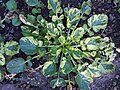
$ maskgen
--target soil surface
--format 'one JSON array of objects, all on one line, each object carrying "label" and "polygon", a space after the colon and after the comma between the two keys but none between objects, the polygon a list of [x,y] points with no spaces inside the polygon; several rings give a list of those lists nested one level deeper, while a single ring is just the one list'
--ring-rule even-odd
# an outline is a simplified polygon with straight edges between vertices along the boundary
[{"label": "soil surface", "polygon": [[[0,90],[52,90],[50,87],[48,78],[46,78],[42,75],[41,68],[40,68],[36,70],[34,69],[37,68],[42,61],[39,64],[37,60],[33,60],[36,61],[32,63],[34,63],[33,69],[26,71],[23,73],[15,76],[14,79],[6,80],[3,81],[0,85]],[[93,5],[91,15],[103,13],[108,15],[109,19],[108,27],[107,28],[105,32],[104,34],[103,32],[103,36],[107,36],[111,38],[115,44],[116,48],[120,48],[120,13],[117,12],[118,7],[120,7],[120,6],[115,5],[113,2],[113,0],[91,0]],[[115,71],[113,73],[104,75],[100,77],[94,79],[93,85],[92,83],[91,85],[91,89],[94,90],[120,90],[120,54],[118,53],[116,58],[113,63],[116,67]],[[9,22],[5,23],[3,23],[7,26],[3,29],[4,28],[0,28],[0,34],[2,34],[2,36],[5,36],[5,41],[8,41],[13,40],[18,41],[22,36],[20,27],[15,27]],[[84,1],[88,1],[86,0],[61,0],[61,4],[65,6],[68,6],[68,3],[70,7],[77,7]],[[23,11],[27,13],[30,13],[30,9],[32,9],[26,5],[25,0],[17,0],[18,6],[18,10]],[[41,11],[42,16],[47,19],[50,20],[49,15],[49,11],[47,8],[47,0],[41,0],[45,6]],[[3,19],[8,12],[8,10],[4,7],[0,7],[0,17],[1,15]],[[64,88],[59,88],[53,89],[56,90],[67,90],[65,86]],[[20,53],[18,56],[27,57],[22,53]],[[73,89],[74,90],[79,90],[75,85]],[[5,3],[9,0],[3,0],[4,4]]]}]

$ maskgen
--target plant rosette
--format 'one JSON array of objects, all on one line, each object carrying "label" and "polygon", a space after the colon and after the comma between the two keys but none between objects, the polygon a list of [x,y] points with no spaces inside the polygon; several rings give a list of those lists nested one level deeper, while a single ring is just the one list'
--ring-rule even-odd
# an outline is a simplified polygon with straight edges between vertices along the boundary
[{"label": "plant rosette", "polygon": [[[100,76],[102,74],[109,73],[113,71],[114,69],[114,65],[110,62],[115,59],[115,54],[113,48],[116,46],[110,41],[112,40],[107,37],[96,36],[96,33],[101,32],[101,30],[105,30],[107,26],[108,22],[108,18],[107,15],[103,14],[97,14],[93,15],[87,19],[87,17],[86,16],[90,14],[92,5],[90,0],[86,1],[84,1],[80,7],[76,8],[72,7],[73,8],[67,7],[62,9],[61,6],[60,2],[57,0],[48,0],[48,8],[50,12],[51,21],[48,21],[45,19],[40,15],[36,16],[36,15],[29,14],[25,15],[21,14],[19,16],[20,21],[25,25],[21,27],[23,36],[20,40],[19,42],[21,51],[25,53],[25,54],[29,56],[38,54],[32,58],[25,60],[21,58],[18,58],[14,59],[7,64],[7,70],[11,73],[18,73],[23,72],[26,68],[26,63],[33,59],[48,56],[49,60],[48,61],[44,63],[42,71],[43,73],[46,77],[50,77],[52,76],[56,77],[55,79],[51,80],[50,85],[54,88],[67,85],[71,88],[74,83],[78,84],[79,88],[83,90],[90,90],[90,83],[94,82],[93,81],[93,78]],[[27,4],[31,6],[33,6],[37,5],[37,0],[35,0],[33,4],[27,0],[26,0]],[[81,21],[85,21],[88,23],[81,23]],[[70,76],[73,72],[75,76]],[[19,63],[17,66],[17,62]]]}]

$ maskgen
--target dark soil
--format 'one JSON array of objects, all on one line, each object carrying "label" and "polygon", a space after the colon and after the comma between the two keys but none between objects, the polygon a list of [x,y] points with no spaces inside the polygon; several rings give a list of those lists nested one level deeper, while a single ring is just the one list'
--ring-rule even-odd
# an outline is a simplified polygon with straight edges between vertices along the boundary
[{"label": "dark soil", "polygon": [[[13,81],[13,79],[9,80],[3,80],[5,81],[0,84],[0,90],[54,90],[50,88],[49,81],[49,79],[45,78],[42,74],[40,69],[36,70],[30,70],[16,76],[15,77]],[[93,5],[92,11],[91,15],[96,14],[103,13],[108,15],[109,19],[109,24],[104,34],[103,32],[103,36],[106,36],[111,37],[117,48],[120,48],[120,13],[117,12],[117,10],[119,6],[116,6],[113,2],[113,0],[91,0]],[[111,74],[104,75],[100,77],[94,79],[94,81],[90,88],[93,90],[120,90],[120,57],[119,52],[116,58],[113,63],[114,63],[116,67],[115,71]],[[4,29],[0,28],[0,34],[5,37],[5,41],[8,41],[13,40],[18,41],[22,35],[21,32],[20,27],[16,27],[12,26],[12,24],[8,22],[9,23],[3,23],[7,26]],[[62,5],[67,6],[69,5],[71,7],[77,7],[84,1],[88,1],[86,0],[61,0]],[[24,1],[26,0],[17,0],[18,6],[19,6],[18,9],[27,13],[29,13],[29,12],[31,8],[26,5]],[[42,16],[47,19],[49,20],[50,19],[48,13],[49,15],[49,11],[47,8],[47,0],[41,0],[45,6],[41,11]],[[0,6],[0,17],[1,15],[3,19],[6,14],[7,14],[8,10],[7,10],[3,7],[2,9]],[[38,67],[41,62],[39,64],[36,60],[34,63],[35,63],[33,67],[35,68]],[[59,89],[54,89],[57,90],[68,90],[65,88],[57,88]],[[27,57],[22,53],[20,53],[18,56]],[[75,86],[73,90],[78,90]],[[2,1],[6,2],[9,0],[4,0]]]}]

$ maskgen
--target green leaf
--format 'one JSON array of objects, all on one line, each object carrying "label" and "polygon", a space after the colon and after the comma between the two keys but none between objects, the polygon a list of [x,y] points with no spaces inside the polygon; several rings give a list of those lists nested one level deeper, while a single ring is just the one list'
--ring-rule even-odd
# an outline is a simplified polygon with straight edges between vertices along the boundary
[{"label": "green leaf", "polygon": [[60,4],[58,0],[48,0],[48,9],[52,9],[52,11],[54,14],[61,13],[62,13],[62,8],[61,10]]},{"label": "green leaf", "polygon": [[103,14],[97,14],[99,15],[94,15],[89,18],[88,21],[88,25],[96,32],[97,32],[102,29],[105,29],[107,27],[108,19],[107,15]]},{"label": "green leaf", "polygon": [[36,53],[37,53],[37,48],[38,42],[32,37],[22,37],[19,42],[20,42],[20,47],[23,52],[28,55],[32,55]]},{"label": "green leaf", "polygon": [[[99,69],[95,66],[93,65],[89,65],[86,70],[82,71],[81,74],[88,78],[90,83],[94,82],[93,81],[93,78],[101,76],[100,75]],[[85,65],[85,67],[86,67],[86,66]],[[84,67],[84,69],[85,69],[85,68]]]},{"label": "green leaf", "polygon": [[111,62],[102,62],[98,67],[101,73],[112,73],[110,72],[114,71],[115,67],[114,66]]},{"label": "green leaf", "polygon": [[54,79],[50,82],[50,86],[53,88],[55,88],[61,86],[65,86],[66,84],[65,80],[62,78],[56,78],[58,79]]},{"label": "green leaf", "polygon": [[74,52],[72,54],[74,59],[78,59],[78,60],[82,58],[83,57],[83,53],[80,49],[76,48],[74,48],[72,52]]},{"label": "green leaf", "polygon": [[18,18],[13,18],[12,21],[12,25],[17,26],[18,26],[22,23],[21,22]]},{"label": "green leaf", "polygon": [[36,26],[35,26],[27,20],[25,16],[23,14],[19,14],[19,18],[21,21],[22,22],[25,24],[36,28]]},{"label": "green leaf", "polygon": [[54,62],[50,61],[49,61],[45,63],[42,71],[44,72],[42,73],[46,76],[51,76],[55,74],[56,72],[56,64]]},{"label": "green leaf", "polygon": [[62,44],[64,44],[66,41],[64,36],[60,36],[59,38],[59,42]]},{"label": "green leaf", "polygon": [[7,9],[10,11],[13,11],[17,9],[17,4],[15,0],[10,0],[5,4],[7,5]]},{"label": "green leaf", "polygon": [[63,59],[60,64],[60,68],[61,68],[63,73],[67,74],[71,72],[73,68],[73,66],[70,60],[67,60],[64,56]]},{"label": "green leaf", "polygon": [[52,21],[54,22],[58,21],[58,16],[54,15],[52,17]]},{"label": "green leaf", "polygon": [[33,23],[31,24],[35,23],[35,18],[36,20],[35,16],[28,14],[27,13],[27,18],[28,22]]},{"label": "green leaf", "polygon": [[0,81],[1,83],[4,79],[4,71],[2,70],[0,70]]},{"label": "green leaf", "polygon": [[34,36],[39,36],[39,29],[37,29],[33,31],[32,34]]},{"label": "green leaf", "polygon": [[89,72],[90,72],[92,78],[100,76],[100,72],[99,72],[98,68],[93,65],[89,65],[87,69],[88,71]]},{"label": "green leaf", "polygon": [[78,85],[81,90],[90,90],[90,85],[89,87],[90,84],[87,78],[84,76],[80,74],[78,74],[75,79]]},{"label": "green leaf", "polygon": [[41,58],[42,57],[46,54],[46,49],[44,48],[38,48],[38,52]]},{"label": "green leaf", "polygon": [[32,62],[28,60],[33,60],[32,59],[32,57],[30,56],[26,56],[28,57],[25,59],[29,61],[27,63],[26,68],[32,68]]},{"label": "green leaf", "polygon": [[81,27],[79,28],[78,28],[74,31],[72,32],[72,36],[76,42],[79,42],[81,38],[82,38],[85,33],[83,28]]},{"label": "green leaf", "polygon": [[0,66],[6,65],[5,64],[5,58],[0,52]]},{"label": "green leaf", "polygon": [[49,47],[49,52],[50,52],[52,56],[56,56],[56,53],[58,49],[58,47],[51,47],[50,49]]},{"label": "green leaf", "polygon": [[58,57],[60,54],[62,49],[60,48],[61,49],[57,49],[56,53],[56,57]]},{"label": "green leaf", "polygon": [[28,63],[28,68],[32,68],[32,62],[30,60]]},{"label": "green leaf", "polygon": [[100,36],[97,36],[93,37],[85,39],[85,43],[87,46],[87,48],[89,51],[94,50],[98,50],[101,45],[101,43],[100,43],[102,38]]},{"label": "green leaf", "polygon": [[26,0],[26,3],[30,6],[36,6],[38,4],[38,0]]},{"label": "green leaf", "polygon": [[38,1],[38,5],[35,7],[43,9],[45,6],[43,3],[44,2]]},{"label": "green leaf", "polygon": [[5,46],[4,44],[5,48],[5,54],[11,56],[12,56],[19,53],[20,46],[19,45],[16,41],[12,41],[10,42],[6,42]]},{"label": "green leaf", "polygon": [[115,5],[116,4],[120,4],[120,0],[114,0]]},{"label": "green leaf", "polygon": [[41,25],[42,26],[46,28],[47,27],[47,23],[49,23],[40,15],[38,15],[37,18],[37,23],[38,21]]},{"label": "green leaf", "polygon": [[77,24],[79,23],[80,17],[80,10],[76,8],[70,8],[69,10],[65,11],[67,19],[67,28],[73,29],[76,28]]},{"label": "green leaf", "polygon": [[96,45],[87,45],[87,49],[90,51],[93,50],[97,50],[98,48],[98,46]]},{"label": "green leaf", "polygon": [[13,74],[23,72],[26,68],[26,66],[24,62],[25,62],[23,58],[17,58],[15,59],[14,59],[9,62],[8,63],[6,67],[9,73],[15,73]]},{"label": "green leaf", "polygon": [[86,2],[85,0],[82,4],[81,8],[81,12],[84,16],[84,14],[89,15],[91,11],[91,1],[89,0]]},{"label": "green leaf", "polygon": [[41,13],[35,8],[32,9],[32,14],[34,14],[34,15],[38,13]]},{"label": "green leaf", "polygon": [[31,36],[31,31],[30,27],[26,26],[21,26],[22,34],[25,36]]},{"label": "green leaf", "polygon": [[53,37],[55,37],[58,33],[58,29],[54,27],[56,26],[52,23],[48,23],[47,26],[48,30],[48,34],[52,36]]},{"label": "green leaf", "polygon": [[65,29],[64,25],[62,23],[58,23],[57,26],[57,28],[61,31]]}]

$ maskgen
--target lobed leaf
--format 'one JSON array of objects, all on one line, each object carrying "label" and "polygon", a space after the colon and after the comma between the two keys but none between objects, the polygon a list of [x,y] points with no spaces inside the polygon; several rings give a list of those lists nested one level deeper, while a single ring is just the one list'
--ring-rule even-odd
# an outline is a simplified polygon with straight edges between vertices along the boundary
[{"label": "lobed leaf", "polygon": [[91,11],[91,5],[92,7],[91,2],[91,0],[87,0],[89,1],[85,1],[82,3],[81,10],[82,15],[87,14],[85,15],[89,15]]},{"label": "lobed leaf", "polygon": [[52,12],[55,14],[63,12],[62,11],[61,6],[60,8],[60,4],[58,0],[48,0],[48,9],[52,9]]},{"label": "lobed leaf", "polygon": [[70,8],[69,10],[65,11],[67,19],[67,28],[71,29],[75,29],[78,23],[79,23],[80,17],[80,10],[76,8]]},{"label": "lobed leaf", "polygon": [[72,32],[71,37],[73,37],[73,39],[77,42],[79,42],[81,38],[82,38],[85,33],[84,29],[81,27],[79,28],[78,28],[74,31]]},{"label": "lobed leaf", "polygon": [[112,72],[115,68],[113,64],[110,62],[102,62],[98,67],[101,73],[108,73]]},{"label": "lobed leaf", "polygon": [[107,27],[108,19],[107,15],[103,14],[97,14],[99,15],[94,15],[89,18],[88,20],[88,24],[90,27],[91,28],[96,32],[97,32],[102,29],[105,29]]}]

